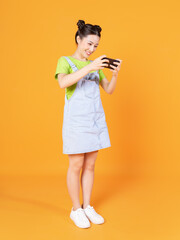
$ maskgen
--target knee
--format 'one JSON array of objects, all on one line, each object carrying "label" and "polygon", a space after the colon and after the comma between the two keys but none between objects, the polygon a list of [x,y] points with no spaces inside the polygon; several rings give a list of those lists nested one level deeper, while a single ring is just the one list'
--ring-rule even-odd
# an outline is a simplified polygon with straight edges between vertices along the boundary
[{"label": "knee", "polygon": [[93,171],[94,171],[95,165],[95,163],[93,162],[88,162],[90,163],[85,163],[83,167],[84,170]]},{"label": "knee", "polygon": [[72,164],[69,166],[72,171],[76,173],[79,173],[83,165],[83,162],[81,161],[77,161],[79,162],[76,162]]}]

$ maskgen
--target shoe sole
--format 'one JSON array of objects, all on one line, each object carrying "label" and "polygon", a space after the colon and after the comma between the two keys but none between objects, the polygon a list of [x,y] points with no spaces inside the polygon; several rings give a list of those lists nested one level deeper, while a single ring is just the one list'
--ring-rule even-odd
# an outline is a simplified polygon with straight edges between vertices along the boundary
[{"label": "shoe sole", "polygon": [[86,213],[85,213],[87,218],[90,220],[88,221],[90,221],[94,224],[103,224],[105,221],[99,223],[95,222],[94,222],[90,219]]},{"label": "shoe sole", "polygon": [[99,222],[101,223],[94,222],[89,219],[93,224],[98,224],[99,225],[105,223],[103,222]]}]

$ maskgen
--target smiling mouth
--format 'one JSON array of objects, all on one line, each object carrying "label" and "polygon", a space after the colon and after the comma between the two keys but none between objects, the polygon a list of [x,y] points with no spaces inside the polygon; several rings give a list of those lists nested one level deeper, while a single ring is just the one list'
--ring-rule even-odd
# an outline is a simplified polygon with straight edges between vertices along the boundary
[{"label": "smiling mouth", "polygon": [[87,54],[90,55],[92,54],[86,51]]}]

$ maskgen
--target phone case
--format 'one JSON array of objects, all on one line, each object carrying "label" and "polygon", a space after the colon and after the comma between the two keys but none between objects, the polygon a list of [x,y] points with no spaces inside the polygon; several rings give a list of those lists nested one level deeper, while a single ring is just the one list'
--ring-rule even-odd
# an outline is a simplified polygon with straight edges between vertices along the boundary
[{"label": "phone case", "polygon": [[104,57],[103,59],[102,57],[102,61],[104,59],[108,59],[109,61],[107,64],[109,65],[107,66],[104,67],[107,68],[113,69],[110,65],[117,66],[117,65],[113,63],[118,62],[120,63],[120,61],[118,60],[106,57]]}]

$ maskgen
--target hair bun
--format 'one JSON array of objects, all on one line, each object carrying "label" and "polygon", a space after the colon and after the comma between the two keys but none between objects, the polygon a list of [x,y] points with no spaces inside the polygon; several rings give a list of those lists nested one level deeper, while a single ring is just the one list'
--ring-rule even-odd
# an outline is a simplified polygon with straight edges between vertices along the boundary
[{"label": "hair bun", "polygon": [[80,31],[82,29],[85,24],[85,21],[83,20],[79,20],[77,24]]},{"label": "hair bun", "polygon": [[99,25],[94,25],[94,29],[95,27],[99,33],[103,30],[102,29]]}]

